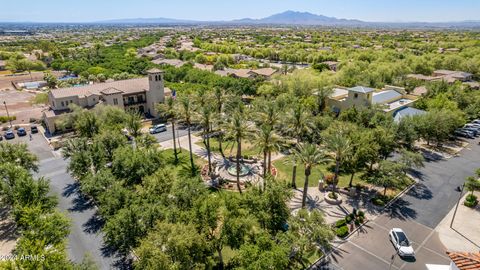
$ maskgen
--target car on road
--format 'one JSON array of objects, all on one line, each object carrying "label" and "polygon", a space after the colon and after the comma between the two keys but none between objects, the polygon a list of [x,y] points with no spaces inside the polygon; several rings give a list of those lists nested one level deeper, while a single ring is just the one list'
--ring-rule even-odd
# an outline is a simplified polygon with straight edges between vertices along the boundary
[{"label": "car on road", "polygon": [[153,126],[149,129],[149,133],[152,134],[154,134],[167,131],[166,125],[164,124],[159,124],[154,126]]},{"label": "car on road", "polygon": [[394,229],[390,230],[389,235],[390,240],[394,246],[400,257],[415,257],[415,253],[413,248],[407,236],[403,230],[399,228],[392,228]]},{"label": "car on road", "polygon": [[15,137],[15,136],[14,132],[10,129],[6,131],[4,135],[5,139],[10,140],[10,139],[14,139]]},{"label": "car on road", "polygon": [[17,131],[17,135],[20,136],[26,136],[27,134],[26,130],[24,129],[26,128],[21,127],[23,128],[19,128]]},{"label": "car on road", "polygon": [[37,126],[31,126],[31,133],[33,134],[38,133],[38,130]]},{"label": "car on road", "polygon": [[459,130],[461,130],[468,131],[466,132],[471,132],[474,136],[478,136],[479,134],[479,133],[478,129],[471,127],[465,127]]}]

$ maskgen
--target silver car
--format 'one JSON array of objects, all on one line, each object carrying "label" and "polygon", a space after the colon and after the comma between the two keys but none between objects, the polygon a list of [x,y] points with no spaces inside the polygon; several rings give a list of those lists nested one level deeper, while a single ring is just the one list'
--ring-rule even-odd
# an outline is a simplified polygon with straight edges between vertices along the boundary
[{"label": "silver car", "polygon": [[162,132],[167,131],[166,125],[164,124],[159,124],[154,126],[149,129],[150,134],[154,134]]},{"label": "silver car", "polygon": [[394,229],[390,230],[389,235],[390,240],[394,246],[394,247],[397,251],[399,256],[402,257],[415,257],[415,253],[413,248],[412,248],[411,244],[403,230],[399,228],[392,228]]}]

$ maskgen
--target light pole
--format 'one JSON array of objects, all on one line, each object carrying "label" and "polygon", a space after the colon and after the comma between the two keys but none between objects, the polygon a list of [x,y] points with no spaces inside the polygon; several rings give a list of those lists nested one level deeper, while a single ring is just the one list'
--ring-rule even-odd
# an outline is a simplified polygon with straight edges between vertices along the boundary
[{"label": "light pole", "polygon": [[7,115],[8,121],[9,119],[10,127],[11,129],[12,127],[12,123],[11,119],[9,115],[8,109],[5,101],[2,103],[4,104]]},{"label": "light pole", "polygon": [[457,202],[453,216],[450,224],[450,228],[452,228],[453,224],[458,208],[460,201],[462,197],[465,185],[465,182],[462,186],[460,193],[459,198]]}]

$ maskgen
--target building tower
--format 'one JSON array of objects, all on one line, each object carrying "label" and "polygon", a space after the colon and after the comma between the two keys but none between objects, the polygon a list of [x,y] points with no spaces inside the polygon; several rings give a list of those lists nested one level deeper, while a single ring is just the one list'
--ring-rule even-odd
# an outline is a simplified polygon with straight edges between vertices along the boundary
[{"label": "building tower", "polygon": [[164,71],[154,68],[147,71],[148,74],[149,86],[146,97],[147,99],[147,112],[154,117],[159,116],[155,109],[155,105],[159,103],[163,103],[165,99],[164,86]]}]

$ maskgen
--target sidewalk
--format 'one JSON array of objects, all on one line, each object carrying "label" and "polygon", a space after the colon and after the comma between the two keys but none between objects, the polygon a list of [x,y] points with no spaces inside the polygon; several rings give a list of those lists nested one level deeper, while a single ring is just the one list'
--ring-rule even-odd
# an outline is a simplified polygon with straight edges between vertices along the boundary
[{"label": "sidewalk", "polygon": [[[191,136],[192,144],[192,152],[197,156],[205,160],[208,160],[208,157],[206,149],[196,144],[197,142],[201,142],[202,138],[192,134]],[[176,144],[177,148],[181,148],[186,150],[189,151],[188,135],[184,135],[186,136],[181,136],[180,138],[176,138]],[[173,149],[173,140],[170,140],[160,143],[161,148],[164,149]],[[223,158],[218,154],[212,152],[211,157],[212,161],[219,160],[223,160]]]},{"label": "sidewalk", "polygon": [[[460,202],[455,219],[453,224],[453,228],[450,228],[450,224],[455,210],[455,207],[450,211],[435,229],[438,232],[440,240],[447,249],[451,251],[474,252],[480,252],[480,231],[479,227],[480,217],[480,205],[478,205],[473,209],[467,207],[463,205],[465,198],[469,192],[464,195]],[[480,193],[474,193],[479,197]]]}]

